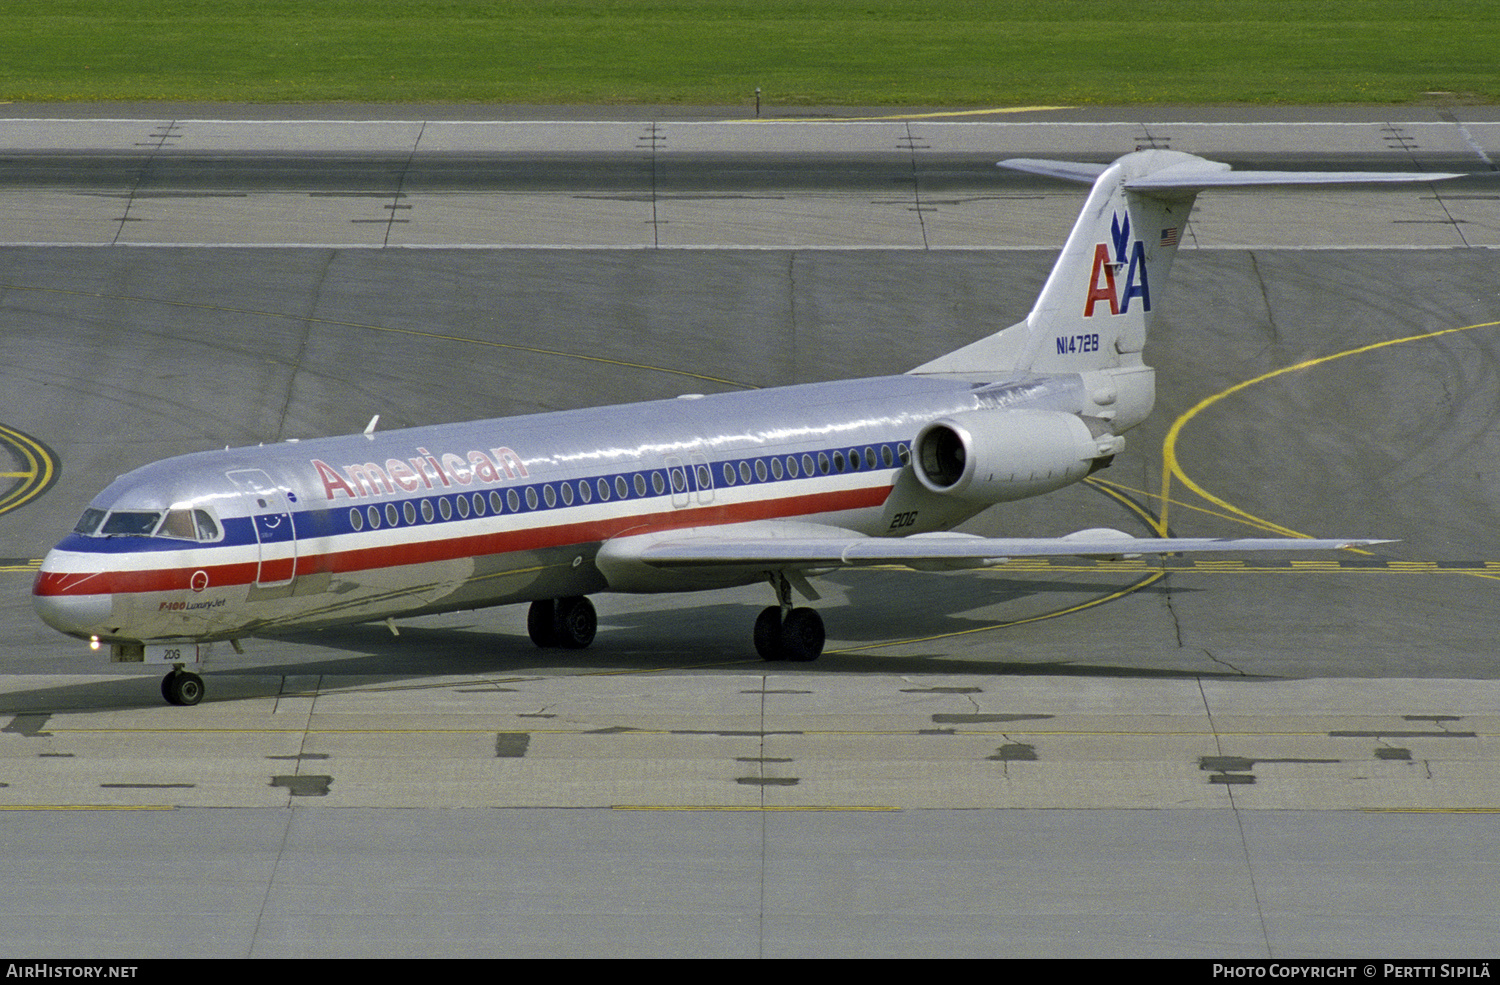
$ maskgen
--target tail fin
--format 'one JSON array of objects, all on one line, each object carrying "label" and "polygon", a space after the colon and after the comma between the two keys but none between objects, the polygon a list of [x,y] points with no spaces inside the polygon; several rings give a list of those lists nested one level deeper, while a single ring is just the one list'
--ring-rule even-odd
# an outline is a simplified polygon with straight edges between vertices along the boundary
[{"label": "tail fin", "polygon": [[1347,184],[1373,182],[1427,182],[1459,176],[1452,174],[1336,172],[1292,172],[1232,171],[1230,166],[1181,152],[1149,150],[1129,154],[1108,165],[1016,159],[1000,162],[1003,167],[1092,184],[1092,190],[1029,316],[1019,324],[913,369],[911,373],[1082,373],[1117,367],[1139,366],[1157,302],[1165,286],[1196,195],[1202,190],[1263,185]]}]

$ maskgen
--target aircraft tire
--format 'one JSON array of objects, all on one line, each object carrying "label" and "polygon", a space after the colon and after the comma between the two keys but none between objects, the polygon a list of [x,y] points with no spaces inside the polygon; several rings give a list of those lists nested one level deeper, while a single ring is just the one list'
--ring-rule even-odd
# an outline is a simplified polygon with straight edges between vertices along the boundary
[{"label": "aircraft tire", "polygon": [[556,616],[556,607],[554,599],[534,600],[528,611],[527,625],[528,633],[533,643],[540,648],[549,648],[557,645],[557,638],[555,630]]},{"label": "aircraft tire", "polygon": [[569,597],[556,600],[553,615],[553,645],[568,649],[585,649],[593,642],[597,629],[597,616],[595,608],[587,597]]},{"label": "aircraft tire", "polygon": [[792,609],[781,629],[781,650],[785,660],[804,662],[816,660],[821,654],[825,641],[825,630],[820,615],[812,608],[801,607]]},{"label": "aircraft tire", "polygon": [[189,672],[174,670],[162,680],[162,694],[168,703],[179,706],[193,706],[200,702],[204,694],[204,683],[199,675]]},{"label": "aircraft tire", "polygon": [[754,642],[757,653],[766,661],[779,661],[785,659],[781,644],[782,628],[781,612],[779,606],[770,606],[763,610],[757,618],[754,629]]}]

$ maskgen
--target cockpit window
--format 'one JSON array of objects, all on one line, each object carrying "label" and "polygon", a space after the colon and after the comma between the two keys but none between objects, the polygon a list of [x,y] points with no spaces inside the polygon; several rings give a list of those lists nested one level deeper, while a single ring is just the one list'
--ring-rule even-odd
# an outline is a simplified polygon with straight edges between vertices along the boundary
[{"label": "cockpit window", "polygon": [[161,512],[131,511],[115,511],[110,513],[100,530],[103,536],[149,536],[156,528],[162,517]]},{"label": "cockpit window", "polygon": [[218,524],[211,514],[204,510],[193,510],[195,526],[197,533],[197,540],[202,541],[212,541],[220,539],[222,534]]},{"label": "cockpit window", "polygon": [[155,536],[160,537],[193,541],[209,541],[218,540],[221,536],[219,526],[208,511],[201,509],[174,509],[168,511],[160,528],[156,531]]},{"label": "cockpit window", "polygon": [[167,511],[165,520],[157,533],[158,536],[175,539],[196,540],[196,534],[191,511],[180,509]]},{"label": "cockpit window", "polygon": [[203,509],[174,509],[166,511],[118,511],[110,512],[90,508],[75,527],[75,532],[87,536],[152,536],[170,539],[203,542],[220,540],[223,536],[222,529],[211,511]]},{"label": "cockpit window", "polygon": [[92,535],[98,530],[106,515],[106,511],[89,507],[85,512],[75,527],[74,532],[83,535]]}]

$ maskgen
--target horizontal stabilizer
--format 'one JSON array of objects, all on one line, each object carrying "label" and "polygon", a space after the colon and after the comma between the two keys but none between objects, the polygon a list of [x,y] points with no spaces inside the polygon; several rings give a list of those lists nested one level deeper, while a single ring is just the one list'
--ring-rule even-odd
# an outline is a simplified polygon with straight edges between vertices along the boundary
[{"label": "horizontal stabilizer", "polygon": [[1195,192],[1211,189],[1226,189],[1257,186],[1306,186],[1372,184],[1420,183],[1447,180],[1463,176],[1457,173],[1396,172],[1303,172],[1281,171],[1243,171],[1225,170],[1211,173],[1199,171],[1168,169],[1126,182],[1125,187],[1128,191],[1151,192]]},{"label": "horizontal stabilizer", "polygon": [[998,166],[1014,170],[1092,185],[1107,169],[1109,165],[1038,159],[1015,158],[998,162]]},{"label": "horizontal stabilizer", "polygon": [[[1462,177],[1457,173],[1397,172],[1235,171],[1228,164],[1182,155],[1186,160],[1126,180],[1122,185],[1127,191],[1189,194],[1205,190],[1263,186],[1304,186],[1430,182]],[[1018,158],[999,161],[999,167],[1093,185],[1108,166],[1088,163]]]}]

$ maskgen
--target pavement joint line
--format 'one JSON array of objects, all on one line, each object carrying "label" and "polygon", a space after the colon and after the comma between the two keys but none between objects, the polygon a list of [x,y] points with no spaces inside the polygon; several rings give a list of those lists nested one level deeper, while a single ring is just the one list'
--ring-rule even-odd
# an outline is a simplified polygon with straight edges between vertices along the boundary
[{"label": "pavement joint line", "polygon": [[[842,253],[868,251],[929,253],[950,252],[980,253],[1047,252],[1044,246],[993,244],[924,246],[896,244],[892,245],[797,243],[766,245],[728,244],[628,244],[608,243],[586,244],[517,243],[398,243],[394,244],[344,243],[312,239],[293,242],[126,242],[41,240],[25,241],[0,241],[0,248],[199,249],[260,250],[322,249],[345,251],[503,251],[626,252],[837,252]],[[1180,251],[1222,252],[1347,252],[1352,250],[1406,252],[1473,250],[1500,250],[1500,244],[1479,244],[1468,247],[1435,244],[1395,245],[1381,243],[1289,246],[1278,244],[1239,243],[1183,246]]]},{"label": "pavement joint line", "polygon": [[897,812],[913,809],[894,806],[876,805],[661,805],[612,805],[609,809],[619,811],[680,812]]},{"label": "pavement joint line", "polygon": [[[635,129],[652,122],[659,126],[714,127],[734,124],[823,125],[852,122],[862,123],[881,122],[896,124],[921,117],[922,113],[875,117],[824,117],[732,118],[708,120],[676,120],[645,117],[625,120],[535,119],[497,120],[447,120],[423,118],[356,119],[336,117],[278,120],[236,118],[194,117],[175,118],[176,124],[209,124],[299,127],[407,125],[416,126],[425,123],[438,127],[611,127]],[[1264,128],[1304,127],[1366,129],[1378,130],[1388,126],[1453,128],[1455,123],[1445,120],[1349,120],[1225,121],[1180,119],[1149,122],[1151,127]],[[976,127],[1077,128],[1140,127],[1143,121],[1135,119],[1092,121],[1040,121],[1012,120],[947,122],[931,120],[926,123],[932,126]],[[161,124],[160,118],[128,117],[0,117],[0,125],[67,124],[90,126],[101,124]],[[1008,110],[1004,108],[973,111],[979,113],[1038,111],[1071,108],[1039,106]],[[1493,125],[1493,121],[1477,121],[1468,125]]]},{"label": "pavement joint line", "polygon": [[128,811],[137,810],[170,811],[177,809],[177,805],[130,805],[84,804],[73,805],[61,804],[33,804],[29,805],[0,805],[0,811]]},{"label": "pavement joint line", "polygon": [[[596,736],[601,738],[675,736],[679,737],[744,738],[771,736],[786,738],[836,736],[897,736],[948,739],[964,736],[1005,736],[1010,735],[1100,737],[1204,737],[1229,736],[1245,738],[1278,737],[1343,739],[1389,736],[1405,738],[1492,738],[1500,735],[1500,731],[1422,732],[1395,729],[1352,732],[1345,730],[1125,730],[1055,729],[1009,727],[993,729],[965,728],[960,722],[935,735],[929,726],[891,729],[850,729],[748,730],[731,734],[721,730],[695,730],[627,727],[606,733],[596,726],[574,729],[535,729],[508,727],[487,727],[439,729],[191,728],[68,728],[48,727],[49,734],[96,734],[117,735],[140,734],[267,735],[489,735],[499,731],[532,735]],[[793,713],[776,717],[794,718]]]}]

